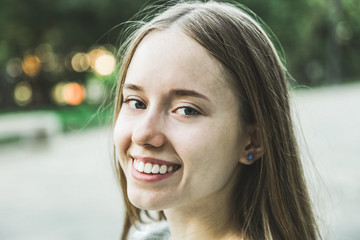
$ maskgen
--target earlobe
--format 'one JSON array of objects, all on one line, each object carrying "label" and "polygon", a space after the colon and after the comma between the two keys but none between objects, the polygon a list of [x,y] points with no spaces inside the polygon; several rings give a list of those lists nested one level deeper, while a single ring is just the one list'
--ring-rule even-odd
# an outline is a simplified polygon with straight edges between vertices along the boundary
[{"label": "earlobe", "polygon": [[252,148],[248,150],[246,150],[244,151],[242,156],[240,158],[239,162],[246,165],[250,165],[254,163],[254,162],[258,160],[263,156],[263,152],[261,148]]},{"label": "earlobe", "polygon": [[248,127],[247,131],[246,142],[244,148],[240,157],[239,162],[246,165],[250,165],[252,164],[263,156],[263,150],[261,141],[260,136],[260,131],[258,127],[254,125]]},{"label": "earlobe", "polygon": [[252,154],[250,154],[247,156],[247,160],[250,161],[254,160],[254,155]]}]

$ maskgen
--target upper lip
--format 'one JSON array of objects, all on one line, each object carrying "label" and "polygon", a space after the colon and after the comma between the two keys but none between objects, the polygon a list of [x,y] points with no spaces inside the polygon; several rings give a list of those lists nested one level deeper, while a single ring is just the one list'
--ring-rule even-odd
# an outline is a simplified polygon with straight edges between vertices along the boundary
[{"label": "upper lip", "polygon": [[151,157],[137,156],[131,155],[131,156],[134,160],[136,159],[141,161],[145,163],[150,163],[162,165],[181,165],[179,164],[163,160],[156,158]]}]

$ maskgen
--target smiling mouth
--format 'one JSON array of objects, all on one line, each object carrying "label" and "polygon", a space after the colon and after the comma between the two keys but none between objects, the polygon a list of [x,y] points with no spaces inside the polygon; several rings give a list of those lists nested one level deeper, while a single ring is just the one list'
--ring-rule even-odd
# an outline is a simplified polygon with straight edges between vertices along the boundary
[{"label": "smiling mouth", "polygon": [[153,175],[161,174],[162,175],[168,173],[173,172],[179,169],[181,166],[177,164],[170,165],[162,164],[150,163],[148,162],[146,163],[137,159],[134,159],[133,161],[133,165],[135,169],[139,172],[148,174]]}]

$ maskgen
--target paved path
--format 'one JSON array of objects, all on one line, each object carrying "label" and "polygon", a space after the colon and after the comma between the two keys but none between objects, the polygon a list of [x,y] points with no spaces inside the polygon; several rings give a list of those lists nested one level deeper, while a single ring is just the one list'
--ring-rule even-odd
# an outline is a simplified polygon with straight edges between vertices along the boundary
[{"label": "paved path", "polygon": [[[16,145],[0,146],[0,240],[53,240],[84,239],[88,240],[111,239],[118,239],[121,227],[122,202],[111,167],[111,135],[109,127],[57,136],[42,142],[23,142]],[[320,225],[325,239],[338,240],[359,240],[360,232],[360,175],[360,84],[347,86],[296,92],[294,101],[298,111],[297,118],[301,123],[308,149],[305,159],[305,168],[318,214],[321,220]],[[320,174],[314,174],[314,165]],[[308,155],[312,156],[312,162],[308,160]]]},{"label": "paved path", "polygon": [[[308,147],[308,151],[304,155],[311,156],[313,164],[305,159],[305,170],[310,173],[309,181],[314,200],[317,204],[318,214],[320,218],[320,225],[325,239],[338,240],[356,240],[360,239],[360,220],[359,216],[360,210],[360,84],[296,92],[295,104],[298,110],[298,114]],[[314,174],[314,164],[319,174]]]},{"label": "paved path", "polygon": [[0,240],[44,240],[119,239],[121,226],[122,202],[111,166],[110,145],[110,129],[98,129],[54,137],[47,142],[27,143],[0,149]]}]

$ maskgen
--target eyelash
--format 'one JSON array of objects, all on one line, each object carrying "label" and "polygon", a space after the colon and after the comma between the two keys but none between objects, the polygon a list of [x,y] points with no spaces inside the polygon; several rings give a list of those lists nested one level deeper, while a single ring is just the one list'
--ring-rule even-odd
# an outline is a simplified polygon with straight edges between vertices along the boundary
[{"label": "eyelash", "polygon": [[[184,114],[179,114],[186,117],[187,117],[187,118],[199,115],[202,113],[194,108],[187,106],[181,106],[177,108],[177,110],[176,108],[174,112],[178,112],[180,108],[181,109],[184,109]],[[187,110],[194,111],[194,114],[185,114],[186,109]]]},{"label": "eyelash", "polygon": [[[137,110],[142,109],[146,109],[146,105],[146,104],[141,101],[141,100],[133,98],[130,98],[126,99],[124,102],[123,100],[123,104],[127,104],[130,109]],[[141,104],[144,106],[145,106],[145,108],[136,108],[136,106],[133,106],[133,107],[129,105],[133,102],[134,102],[134,104],[140,103]]]},{"label": "eyelash", "polygon": [[[129,98],[125,100],[124,99],[123,104],[127,104],[129,109],[134,110],[138,110],[145,109],[147,108],[146,104],[141,101],[141,100],[133,98]],[[187,118],[203,114],[198,110],[192,107],[186,106],[180,106],[173,111],[171,112],[175,113],[182,109],[184,110],[184,113],[182,114],[178,114]],[[190,114],[186,114],[185,110],[189,110],[193,112]],[[139,107],[135,105],[139,103],[143,105],[144,106]],[[131,106],[131,102],[132,104],[134,101],[135,106]]]}]

